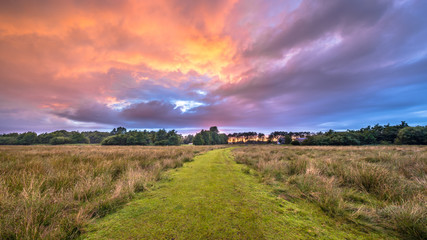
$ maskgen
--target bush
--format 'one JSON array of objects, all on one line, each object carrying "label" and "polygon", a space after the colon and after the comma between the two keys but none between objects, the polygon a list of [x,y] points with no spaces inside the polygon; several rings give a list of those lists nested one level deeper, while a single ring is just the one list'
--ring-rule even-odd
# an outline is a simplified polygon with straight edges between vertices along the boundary
[{"label": "bush", "polygon": [[127,140],[126,136],[122,134],[120,134],[116,135],[110,136],[104,139],[101,143],[103,145],[127,145]]},{"label": "bush", "polygon": [[293,140],[293,142],[292,140],[290,144],[293,145],[301,145],[299,141],[295,140]]},{"label": "bush", "polygon": [[53,138],[48,142],[52,145],[70,144],[72,143],[72,140],[68,137],[55,137]]},{"label": "bush", "polygon": [[423,144],[423,145],[427,144],[427,127],[424,127],[419,126],[415,127],[406,127],[402,129],[399,131],[396,139],[395,142],[399,144],[408,144],[412,145],[419,144],[419,145]]},{"label": "bush", "polygon": [[16,137],[0,137],[0,145],[14,145],[18,144],[18,141]]},{"label": "bush", "polygon": [[90,142],[89,138],[87,137],[82,133],[76,132],[72,132],[70,138],[73,144],[74,143],[89,144]]},{"label": "bush", "polygon": [[161,146],[165,146],[168,145],[169,141],[167,140],[159,140],[161,141],[157,141],[156,140],[155,145]]},{"label": "bush", "polygon": [[18,144],[23,145],[29,145],[37,143],[37,134],[33,132],[27,132],[19,135],[17,141],[18,139]]}]

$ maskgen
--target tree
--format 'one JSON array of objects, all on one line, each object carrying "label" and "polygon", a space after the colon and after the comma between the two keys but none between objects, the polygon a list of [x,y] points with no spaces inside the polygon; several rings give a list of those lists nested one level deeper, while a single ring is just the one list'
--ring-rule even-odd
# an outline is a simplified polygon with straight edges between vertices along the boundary
[{"label": "tree", "polygon": [[[166,139],[166,143],[168,139],[168,134],[165,129],[161,129],[156,133],[155,134],[155,142],[154,140],[155,145],[165,145],[167,144],[163,144]],[[162,142],[162,144],[159,143]]]},{"label": "tree", "polygon": [[208,131],[212,132],[217,133],[218,135],[219,131],[217,127],[218,126],[213,126],[209,128],[211,129]]},{"label": "tree", "polygon": [[202,130],[201,132],[202,138],[203,136],[204,145],[209,145],[213,144],[212,137],[210,133],[210,131],[206,131]]},{"label": "tree", "polygon": [[86,144],[90,143],[89,137],[88,139],[84,134],[74,131],[70,133],[70,138],[73,144],[74,143],[81,143]]},{"label": "tree", "polygon": [[205,145],[205,143],[201,133],[197,133],[194,138],[193,140],[193,144],[196,145]]},{"label": "tree", "polygon": [[214,132],[210,131],[209,132],[211,136],[212,144],[220,144],[220,140],[218,132]]},{"label": "tree", "polygon": [[111,135],[124,134],[126,133],[127,129],[123,127],[118,127],[117,129],[115,128],[111,131]]},{"label": "tree", "polygon": [[177,134],[175,134],[171,136],[168,139],[168,145],[180,145],[180,140]]},{"label": "tree", "polygon": [[290,144],[292,141],[292,139],[290,135],[285,135],[284,140],[284,144]]},{"label": "tree", "polygon": [[33,132],[28,132],[20,134],[17,138],[17,143],[21,145],[29,145],[37,143],[37,134]]},{"label": "tree", "polygon": [[183,143],[186,144],[192,143],[193,141],[194,136],[190,134],[186,136],[183,138]]},{"label": "tree", "polygon": [[58,136],[60,137],[55,137],[50,140],[49,143],[52,145],[70,144],[72,143],[72,140],[68,137]]},{"label": "tree", "polygon": [[118,135],[113,135],[106,138],[100,143],[103,145],[127,145],[127,139],[126,135],[122,134],[116,134]]},{"label": "tree", "polygon": [[110,134],[109,132],[89,131],[86,131],[88,132],[82,132],[82,133],[85,137],[89,138],[89,142],[92,143],[101,143],[103,139],[111,135]]},{"label": "tree", "polygon": [[414,144],[422,145],[426,145],[427,143],[427,127],[418,126],[416,127],[405,127],[399,131],[395,142],[398,144],[405,144],[416,145]]},{"label": "tree", "polygon": [[1,136],[0,137],[0,145],[14,145],[18,144],[18,139],[17,139],[19,135],[18,133],[12,133],[10,134],[4,134]]},{"label": "tree", "polygon": [[227,144],[228,142],[228,136],[225,134],[219,134],[219,140],[220,140],[218,144]]}]

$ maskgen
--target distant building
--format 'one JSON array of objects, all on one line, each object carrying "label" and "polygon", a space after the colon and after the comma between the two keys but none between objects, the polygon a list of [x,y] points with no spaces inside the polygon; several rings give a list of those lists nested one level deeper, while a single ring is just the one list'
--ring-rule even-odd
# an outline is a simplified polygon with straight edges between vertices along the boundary
[{"label": "distant building", "polygon": [[[255,143],[269,143],[267,142],[281,144],[280,139],[284,139],[285,137],[286,136],[279,135],[273,136],[265,135],[260,137],[257,135],[253,135],[251,136],[241,136],[235,137],[229,136],[228,139],[228,144],[234,144]],[[306,134],[308,135],[292,135],[291,138],[292,141],[297,141],[301,143],[308,137],[306,136],[310,136],[310,134]]]},{"label": "distant building", "polygon": [[254,135],[252,136],[246,136],[232,137],[228,137],[228,143],[230,144],[243,143],[254,142],[262,143],[266,143],[271,140],[271,142],[277,142],[278,140],[277,136],[270,139],[268,135],[265,135],[261,137],[258,137],[258,135]]}]

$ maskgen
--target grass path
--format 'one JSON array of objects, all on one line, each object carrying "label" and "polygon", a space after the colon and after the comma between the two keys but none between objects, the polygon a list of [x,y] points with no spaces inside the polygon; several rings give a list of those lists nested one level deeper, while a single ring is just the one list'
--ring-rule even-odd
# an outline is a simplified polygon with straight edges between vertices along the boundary
[{"label": "grass path", "polygon": [[230,149],[218,149],[196,157],[194,161],[186,164],[181,168],[168,172],[165,179],[161,181],[155,189],[143,193],[123,208],[115,213],[98,220],[88,227],[88,232],[81,239],[382,239],[378,235],[362,232],[349,225],[337,222],[323,214],[320,210],[305,206],[301,206],[282,200],[273,195],[269,186],[259,182],[257,178],[242,171],[243,166],[235,163],[231,157]]}]

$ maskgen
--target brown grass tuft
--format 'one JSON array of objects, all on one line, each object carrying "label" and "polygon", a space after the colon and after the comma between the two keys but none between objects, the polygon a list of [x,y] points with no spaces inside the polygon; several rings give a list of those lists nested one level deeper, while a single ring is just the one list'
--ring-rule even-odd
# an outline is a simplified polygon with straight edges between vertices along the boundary
[{"label": "brown grass tuft", "polygon": [[276,181],[283,183],[288,192],[281,194],[290,199],[315,202],[324,212],[332,216],[338,216],[369,226],[380,226],[395,230],[404,238],[413,239],[426,239],[427,219],[427,147],[415,146],[379,146],[345,147],[318,146],[308,147],[271,146],[249,146],[237,148],[233,151],[237,162],[245,164],[261,173],[266,182]]},{"label": "brown grass tuft", "polygon": [[195,155],[218,147],[210,146],[154,147],[126,146],[95,146],[86,145],[82,146],[0,146],[0,239],[73,239],[79,236],[90,219],[96,217],[101,217],[113,211],[134,197],[136,193],[148,188],[151,182],[158,180],[165,169],[180,167],[183,163],[191,160]]}]

